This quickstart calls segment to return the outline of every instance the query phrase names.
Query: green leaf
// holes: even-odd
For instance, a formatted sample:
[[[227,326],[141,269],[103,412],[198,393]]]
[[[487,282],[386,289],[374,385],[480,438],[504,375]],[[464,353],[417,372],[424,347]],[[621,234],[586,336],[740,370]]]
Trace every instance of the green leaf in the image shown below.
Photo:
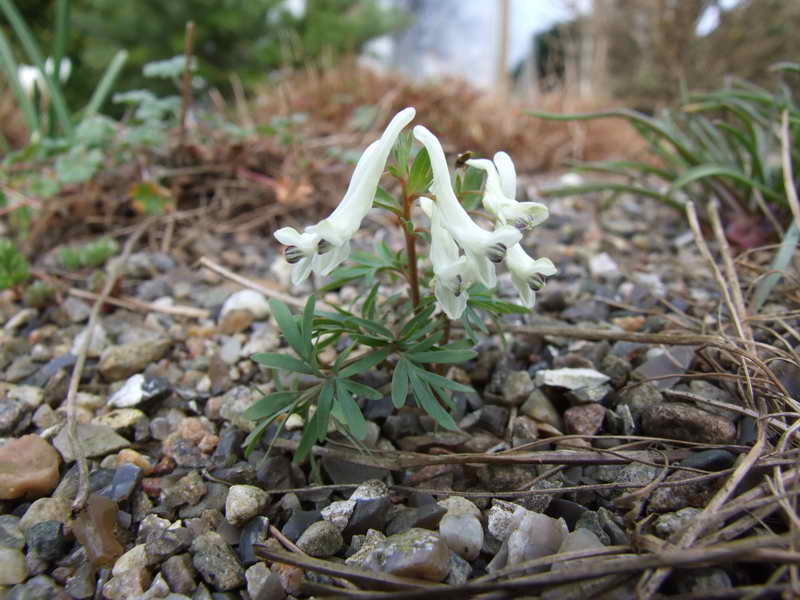
[[[402,209],[398,200],[381,187],[378,186],[373,204],[375,206],[387,210],[398,216],[402,214]]]
[[[399,335],[399,339],[404,339],[411,335],[418,328],[429,321],[431,316],[436,308],[434,304],[432,304],[424,309],[406,323],[406,324],[402,329]]]
[[[408,391],[408,376],[409,364],[406,359],[401,358],[396,365],[393,375],[391,385],[391,394],[393,406],[398,409],[405,405]]]
[[[368,320],[374,320],[375,316],[377,294],[380,286],[380,282],[376,282],[371,289],[367,297],[362,306],[362,316]]]
[[[383,398],[383,394],[377,390],[364,384],[348,379],[340,380],[340,384],[345,386],[354,395],[373,400],[379,400]]]
[[[475,391],[472,387],[459,383],[447,378],[418,367],[416,367],[415,370],[417,374],[435,387],[444,388],[456,391],[469,393]]]
[[[312,338],[313,322],[315,306],[315,295],[310,295],[304,308],[302,325],[301,330],[301,334],[303,341],[305,351],[304,356],[311,358],[313,349],[312,344]]]
[[[294,465],[301,463],[306,457],[312,449],[314,444],[317,440],[318,425],[317,420],[317,414],[315,414],[307,424],[303,432],[301,439],[295,452],[292,461]]]
[[[289,392],[274,392],[255,401],[249,408],[244,411],[243,416],[248,419],[255,420],[270,418],[289,406],[297,399],[299,392],[287,391]]]
[[[323,386],[318,398],[316,416],[318,417],[317,422],[317,439],[320,443],[326,439],[329,420],[333,404],[333,399],[335,387],[333,383],[327,381]]]
[[[444,331],[440,330],[424,340],[408,348],[405,352],[420,352],[429,350],[441,340],[444,335]]]
[[[430,186],[433,176],[432,169],[429,156],[426,148],[422,148],[417,154],[409,172],[409,177],[406,190],[408,194],[421,194],[426,192]]]
[[[282,302],[276,299],[269,299],[272,315],[290,346],[295,350],[299,356],[306,358],[305,347],[300,331],[294,318],[286,305]]]
[[[349,391],[345,386],[341,385],[341,381],[337,381],[336,388],[336,398],[344,417],[345,423],[352,434],[357,440],[362,440],[366,437],[367,431],[367,423],[360,409]]]
[[[477,356],[477,352],[470,350],[435,350],[430,351],[411,353],[405,355],[414,362],[421,363],[458,363],[467,361]]]
[[[410,378],[414,392],[415,397],[424,410],[440,425],[447,429],[455,431],[459,430],[457,425],[450,414],[445,410],[434,396],[427,382],[417,376],[412,371]]]
[[[386,347],[371,351],[343,369],[337,374],[341,377],[349,377],[367,371],[381,362],[392,353],[393,348],[389,347]]]
[[[252,356],[252,360],[268,367],[282,370],[286,370],[308,374],[315,374],[313,369],[305,362],[290,355],[277,353],[260,353]]]

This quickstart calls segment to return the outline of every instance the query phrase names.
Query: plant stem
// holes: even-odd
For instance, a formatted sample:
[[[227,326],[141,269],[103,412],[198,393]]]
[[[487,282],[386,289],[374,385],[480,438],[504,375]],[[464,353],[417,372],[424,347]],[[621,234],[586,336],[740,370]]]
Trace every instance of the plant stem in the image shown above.
[[[403,190],[403,221],[402,225],[405,239],[408,262],[408,277],[412,304],[415,309],[418,307],[420,300],[420,294],[417,265],[416,246],[416,237],[413,232],[407,225],[411,223],[411,208],[414,196],[406,194],[406,186],[404,181]]]

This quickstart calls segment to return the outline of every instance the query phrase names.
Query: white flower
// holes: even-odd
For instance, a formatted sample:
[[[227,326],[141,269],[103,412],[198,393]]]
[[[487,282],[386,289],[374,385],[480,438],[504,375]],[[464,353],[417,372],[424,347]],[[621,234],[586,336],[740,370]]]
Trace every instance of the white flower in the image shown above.
[[[439,141],[427,128],[418,125],[413,130],[414,136],[427,148],[433,173],[433,181],[430,188],[436,197],[436,205],[441,214],[442,225],[464,251],[476,273],[477,280],[490,288],[496,286],[496,276],[494,264],[502,261],[508,248],[520,241],[521,233],[513,227],[502,226],[491,232],[483,229],[473,222],[456,197],[451,184],[450,175],[444,153]]]
[[[28,96],[32,96],[37,87],[41,94],[46,94],[47,91],[42,74],[38,68],[34,66],[22,64],[17,67],[17,78],[23,90]],[[63,57],[59,65],[59,81],[63,83],[69,78],[72,68],[72,63],[68,57]],[[45,71],[48,75],[52,76],[54,72],[54,62],[52,58],[48,57],[45,62]]]
[[[22,64],[17,67],[17,78],[22,88],[26,95],[31,96],[34,92],[37,85],[39,85],[40,73],[37,67]]]
[[[434,293],[442,308],[449,318],[454,319],[460,318],[466,308],[469,295],[467,290],[476,280],[476,271],[472,262],[466,255],[461,255],[457,244],[449,232],[442,226],[442,213],[430,198],[421,197],[420,203],[423,210],[430,219],[431,248],[430,255],[434,273]]]
[[[550,210],[544,205],[537,202],[516,202],[516,172],[513,162],[508,154],[504,152],[497,152],[494,157],[494,162],[484,159],[469,159],[466,164],[485,171],[487,176],[483,198],[483,206],[503,225],[511,224],[521,230],[527,230],[539,224],[548,218]]]
[[[529,308],[533,308],[535,301],[535,292],[541,289],[545,283],[544,278],[557,274],[557,269],[549,258],[534,259],[527,254],[519,243],[508,249],[505,259],[505,263],[511,274],[512,283],[518,291],[523,305]]]
[[[390,152],[401,131],[415,117],[415,109],[410,107],[401,111],[393,118],[380,138],[368,146],[358,161],[343,199],[331,215],[314,225],[306,227],[303,234],[290,227],[281,228],[273,234],[280,242],[288,246],[285,252],[287,260],[295,265],[292,275],[292,283],[297,286],[313,271],[321,275],[327,275],[349,256],[351,238],[359,228],[362,221],[371,207]]]

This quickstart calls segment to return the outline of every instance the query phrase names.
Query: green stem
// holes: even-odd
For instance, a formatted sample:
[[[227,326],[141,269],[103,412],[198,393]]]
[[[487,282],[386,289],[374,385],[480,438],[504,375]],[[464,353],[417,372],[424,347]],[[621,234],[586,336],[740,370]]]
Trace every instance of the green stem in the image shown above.
[[[402,223],[406,246],[408,261],[408,277],[412,304],[415,309],[419,306],[420,300],[419,280],[417,267],[416,244],[416,237],[413,232],[407,225],[411,223],[411,207],[415,196],[407,194],[405,181],[403,187],[403,223]]]

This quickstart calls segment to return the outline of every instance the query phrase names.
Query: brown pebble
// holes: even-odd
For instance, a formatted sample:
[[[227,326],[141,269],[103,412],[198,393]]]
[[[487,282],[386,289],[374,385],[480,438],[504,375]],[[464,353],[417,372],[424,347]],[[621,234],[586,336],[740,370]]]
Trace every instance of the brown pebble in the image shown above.
[[[16,499],[24,496],[28,498],[38,498],[47,495],[58,485],[60,457],[58,452],[46,441],[37,435],[29,434],[10,441],[0,448],[0,499]]]
[[[244,331],[254,322],[255,318],[252,312],[247,309],[234,309],[227,312],[222,318],[218,328],[222,334],[231,335]]]
[[[736,440],[737,433],[735,424],[730,420],[724,417],[712,414],[703,410],[687,404],[676,402],[665,402],[647,407],[642,413],[642,434],[658,437],[711,444],[729,444]]]
[[[159,497],[161,492],[162,486],[162,479],[159,477],[148,477],[143,479],[141,485],[143,490],[147,496],[155,498]]]
[[[76,538],[86,551],[87,557],[92,564],[99,567],[111,567],[122,554],[124,549],[117,539],[115,530],[118,507],[114,501],[99,495],[91,494],[88,499],[85,509],[79,513],[73,524],[73,530]]]
[[[152,475],[159,476],[168,474],[172,472],[177,466],[175,460],[170,456],[165,455],[159,460],[153,468]]]
[[[588,403],[579,405],[571,408],[564,412],[563,420],[567,433],[590,436],[598,433],[602,426],[606,412],[605,407],[597,403]]]
[[[131,449],[123,449],[118,454],[116,459],[118,466],[128,462],[141,468],[145,476],[152,474],[154,468],[149,459],[145,456]]]

